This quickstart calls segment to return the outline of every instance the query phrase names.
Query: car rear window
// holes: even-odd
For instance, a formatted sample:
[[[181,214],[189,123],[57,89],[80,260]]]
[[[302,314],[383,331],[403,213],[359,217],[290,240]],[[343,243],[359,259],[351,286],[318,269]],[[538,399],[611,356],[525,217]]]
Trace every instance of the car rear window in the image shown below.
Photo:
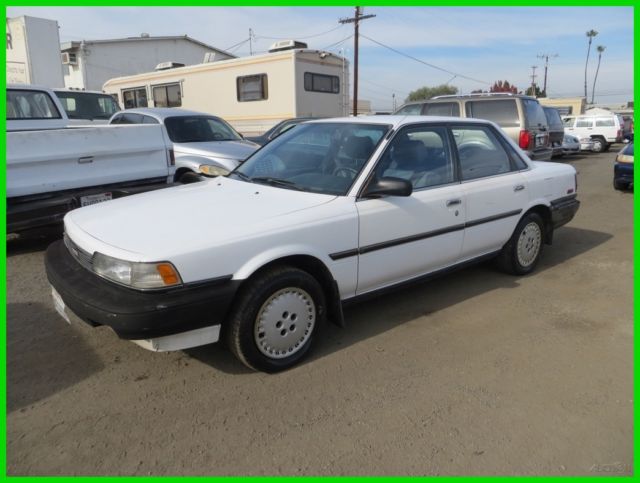
[[[609,118],[597,118],[595,122],[597,128],[598,127],[615,127],[615,122],[613,117]]]
[[[467,117],[483,119],[489,120],[497,124],[502,127],[518,127],[520,123],[515,99],[501,99],[497,100],[489,100],[467,101],[465,108]]]
[[[460,111],[459,106],[457,102],[435,102],[433,103],[426,103],[423,110],[422,114],[425,115],[435,116],[456,117],[460,117]]]
[[[559,130],[563,129],[563,123],[559,113],[557,109],[551,108],[544,108],[544,112],[550,129]]]
[[[527,128],[533,127],[544,126],[548,126],[547,119],[545,116],[544,110],[538,101],[530,99],[522,99],[524,109],[525,117],[525,123]]]
[[[422,104],[411,104],[400,108],[399,110],[395,112],[395,114],[400,115],[420,115],[422,108]]]

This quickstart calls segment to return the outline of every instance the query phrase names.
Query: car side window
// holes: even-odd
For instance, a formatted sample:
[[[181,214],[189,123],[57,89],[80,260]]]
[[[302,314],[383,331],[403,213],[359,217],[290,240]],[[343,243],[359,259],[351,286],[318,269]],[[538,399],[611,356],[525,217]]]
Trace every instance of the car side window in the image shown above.
[[[593,127],[593,119],[585,118],[578,118],[575,125],[577,128],[584,127]]]
[[[453,134],[457,148],[461,171],[461,177],[463,181],[507,173],[512,170],[509,157],[496,136],[489,127],[481,126],[452,127]]]
[[[402,178],[411,182],[414,190],[455,182],[455,169],[448,142],[446,127],[429,126],[414,126],[403,129],[396,135],[387,148],[376,168],[375,174],[377,178],[388,177]]]
[[[119,123],[122,124],[142,124],[143,122],[143,116],[140,114],[130,113],[127,113],[123,114],[121,119]]]
[[[398,115],[420,115],[423,105],[421,104],[409,104],[399,109],[395,114]]]
[[[110,124],[120,124],[122,121],[122,115],[116,115],[110,122]]]
[[[143,116],[142,124],[159,124],[159,122],[154,118],[150,116]]]

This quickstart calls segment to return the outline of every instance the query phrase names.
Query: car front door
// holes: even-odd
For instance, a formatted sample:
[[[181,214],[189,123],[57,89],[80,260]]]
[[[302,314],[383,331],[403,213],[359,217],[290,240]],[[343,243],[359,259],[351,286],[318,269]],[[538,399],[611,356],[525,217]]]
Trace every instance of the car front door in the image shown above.
[[[524,176],[518,171],[527,166],[519,159],[520,165],[516,164],[515,153],[510,156],[507,142],[499,140],[501,135],[490,126],[476,125],[452,126],[452,131],[460,166],[461,186],[462,194],[466,201],[464,242],[462,248],[462,259],[472,259],[498,250],[508,241],[516,226],[528,201],[527,184]]]
[[[412,183],[413,191],[409,197],[389,196],[373,199],[360,198],[356,204],[359,215],[359,260],[357,293],[361,294],[419,276],[453,264],[459,257],[462,245],[465,213],[465,200],[458,180],[451,142],[446,127],[429,124],[418,124],[403,128],[396,134],[374,168],[369,183],[384,177],[404,178]]]

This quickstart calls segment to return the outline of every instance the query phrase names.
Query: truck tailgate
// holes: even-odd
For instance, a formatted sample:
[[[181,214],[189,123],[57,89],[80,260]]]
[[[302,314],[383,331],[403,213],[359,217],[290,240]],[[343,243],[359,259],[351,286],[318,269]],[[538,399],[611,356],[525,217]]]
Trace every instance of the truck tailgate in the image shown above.
[[[16,132],[7,132],[7,173],[7,198],[116,183],[168,176],[175,169],[169,166],[167,147],[160,125],[137,126],[107,126]]]

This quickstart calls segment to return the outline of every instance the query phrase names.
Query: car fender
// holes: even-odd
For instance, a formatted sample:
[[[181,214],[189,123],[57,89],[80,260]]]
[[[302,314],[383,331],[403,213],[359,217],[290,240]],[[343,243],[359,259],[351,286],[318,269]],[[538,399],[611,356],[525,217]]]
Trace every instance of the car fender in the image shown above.
[[[220,167],[230,171],[234,169],[239,164],[233,160],[227,159],[213,159],[201,156],[189,155],[176,155],[176,168],[186,168],[196,172],[200,172],[199,166],[204,165],[212,165]]]

